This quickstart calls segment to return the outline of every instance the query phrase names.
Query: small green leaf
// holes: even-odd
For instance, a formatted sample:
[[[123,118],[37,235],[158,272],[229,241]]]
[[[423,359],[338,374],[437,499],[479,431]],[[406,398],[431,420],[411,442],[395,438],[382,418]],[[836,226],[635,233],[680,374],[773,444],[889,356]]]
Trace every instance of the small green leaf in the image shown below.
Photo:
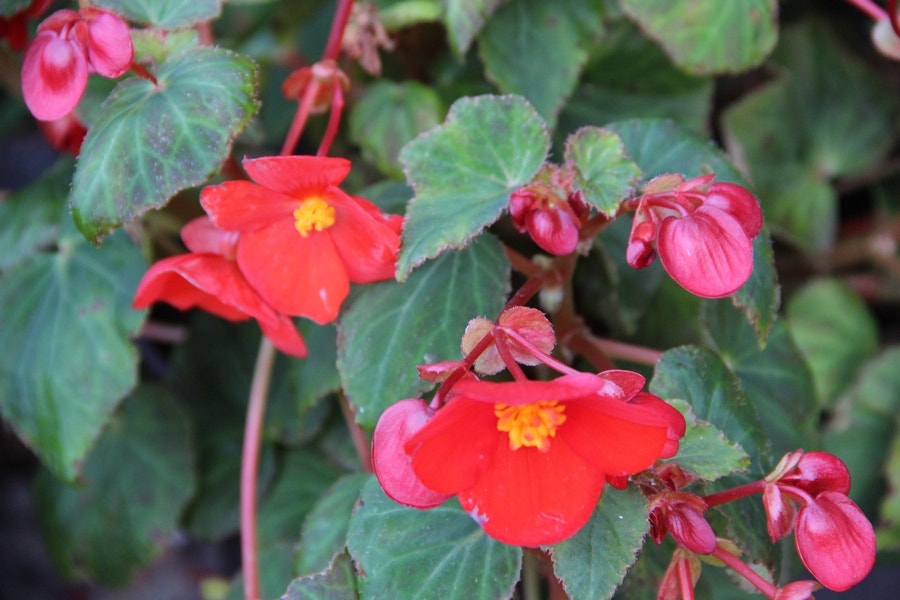
[[[163,550],[166,537],[176,530],[180,513],[193,492],[195,483],[193,454],[188,423],[179,406],[160,390],[141,388],[125,400],[85,462],[80,485],[62,483],[43,470],[36,483],[37,504],[49,549],[55,561],[70,577],[89,578],[116,585],[124,584],[138,567],[146,565]]]
[[[679,173],[688,178],[712,172],[716,174],[716,180],[736,183],[745,187],[750,187],[724,154],[708,141],[683,130],[670,121],[651,119],[637,119],[609,124],[605,128],[617,133],[623,141],[628,154],[644,172],[646,179],[665,173]],[[748,282],[730,298],[744,313],[761,340],[765,339],[776,315],[780,297],[768,233],[765,227],[754,241],[754,272]]]
[[[457,56],[462,57],[488,19],[506,0],[442,0],[444,7],[443,19],[448,33],[450,44]]]
[[[766,346],[761,350],[755,333],[740,313],[727,301],[706,303],[704,316],[708,333],[725,363],[736,373],[748,398],[755,408],[773,448],[773,456],[777,457],[800,448],[810,448],[816,445],[816,430],[819,419],[818,405],[812,375],[784,320],[777,321],[772,329]]]
[[[348,527],[353,509],[359,497],[362,486],[369,479],[366,473],[354,473],[341,478],[325,491],[307,515],[302,528],[298,569],[300,573],[314,573],[326,569],[333,559],[345,546]]]
[[[558,0],[551,2],[540,0],[518,0],[507,4],[496,12],[478,36],[480,57],[484,64],[486,78],[495,83],[501,92],[521,95],[527,98],[543,118],[552,126],[560,109],[575,88],[582,68],[588,57],[588,47],[602,29],[599,3],[585,3],[578,0]]]
[[[176,56],[161,66],[157,75],[158,86],[144,79],[130,78],[119,83],[104,104],[102,112],[90,129],[80,153],[72,186],[71,203],[76,223],[86,237],[93,240],[152,208],[162,207],[177,191],[204,183],[228,155],[233,140],[259,108],[254,98],[257,75],[255,66],[249,59],[224,50],[199,48]]]
[[[346,394],[356,408],[356,420],[365,427],[373,427],[384,410],[399,399],[415,397],[433,385],[418,378],[417,365],[459,358],[461,337],[469,320],[477,316],[495,317],[503,307],[509,286],[509,265],[501,247],[494,238],[485,234],[464,250],[448,253],[415,271],[405,283],[385,282],[367,286],[343,312],[339,328],[338,367]]]
[[[810,283],[791,298],[787,306],[787,315],[792,333],[812,372],[820,402],[827,407],[832,406],[839,395],[843,393],[854,380],[864,362],[876,354],[878,347],[877,325],[863,302],[853,290],[836,280],[821,279]]]
[[[440,0],[376,0],[380,21],[387,31],[392,32],[421,23],[439,21],[443,13],[443,9]]]
[[[622,0],[621,5],[626,14],[633,18],[647,34],[661,44],[675,63],[689,72],[700,74],[732,73],[746,70],[761,63],[774,47],[778,37],[776,0],[743,0],[739,2],[723,2],[719,0]]]
[[[416,266],[450,248],[461,248],[474,236],[498,219],[506,207],[511,192],[530,181],[542,165],[549,148],[549,137],[544,122],[523,98],[515,96],[481,96],[461,99],[451,107],[444,124],[420,136],[405,146],[400,157],[416,195],[410,202],[403,231],[403,240],[397,267],[397,276],[402,282]]]
[[[622,200],[630,196],[640,181],[642,174],[640,169],[627,155],[621,140],[615,133],[594,127],[583,127],[567,138],[565,152],[565,161],[576,168],[576,189],[580,189],[584,194],[584,200],[596,208],[609,218],[614,216]]]
[[[344,552],[336,555],[327,568],[317,573],[293,580],[281,600],[357,600],[359,597],[357,589],[355,569],[348,554]]]
[[[360,579],[360,596],[365,600],[380,598],[415,598],[419,600],[444,600],[448,598],[464,598],[468,600],[494,600],[510,597],[519,575],[522,553],[520,548],[505,545],[489,538],[468,514],[463,511],[454,499],[429,511],[421,511],[396,504],[386,496],[375,478],[371,477],[363,489],[359,508],[352,517],[348,534],[348,549],[363,575]]]
[[[79,473],[81,462],[117,404],[134,387],[137,377],[137,354],[131,340],[143,322],[143,312],[131,310],[131,297],[145,266],[139,252],[125,234],[111,236],[103,250],[91,247],[74,230],[69,219],[65,216],[58,252],[38,253],[21,262],[0,277],[0,346],[16,350],[0,353],[0,409],[4,417],[55,474],[63,479],[72,479]]]
[[[601,501],[588,523],[573,537],[549,548],[556,576],[561,580],[569,597],[603,600],[612,596],[636,558],[637,553],[649,528],[647,517],[647,501],[634,487],[621,491],[607,487],[602,496]]]
[[[738,471],[746,470],[751,460],[741,447],[730,442],[719,429],[707,422],[697,418],[689,404],[683,400],[673,399],[668,402],[675,407],[684,415],[687,427],[685,434],[680,443],[677,455],[666,461],[677,463],[680,467],[701,479],[711,481]]]
[[[189,27],[218,17],[221,11],[222,0],[93,0],[93,4],[101,8],[105,8],[122,15],[130,20],[145,23],[163,29],[175,29]]]
[[[178,30],[167,32],[166,36],[160,36],[158,30],[152,29],[132,30],[132,38],[134,45],[135,60],[139,62],[159,64],[163,63],[171,57],[197,47],[200,45],[198,33],[193,29]]]
[[[352,140],[361,146],[365,155],[384,173],[392,177],[402,178],[403,172],[398,158],[401,148],[419,134],[440,124],[445,110],[438,94],[431,88],[416,82],[397,83],[381,80],[368,87],[353,108],[349,121],[349,133]]]

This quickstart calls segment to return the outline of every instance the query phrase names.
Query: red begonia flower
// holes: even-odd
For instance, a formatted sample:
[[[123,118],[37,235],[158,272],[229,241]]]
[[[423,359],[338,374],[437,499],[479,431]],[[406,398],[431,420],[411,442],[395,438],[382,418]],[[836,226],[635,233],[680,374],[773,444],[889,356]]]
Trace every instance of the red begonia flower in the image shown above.
[[[779,483],[795,486],[814,496],[826,491],[833,491],[848,495],[851,485],[851,476],[844,462],[838,457],[827,452],[805,452],[799,459],[793,469],[779,479]]]
[[[660,456],[668,441],[669,417],[652,404],[633,403],[625,390],[613,381],[621,376],[606,377],[588,374],[565,375],[552,381],[522,381],[494,383],[470,379],[459,381],[453,388],[456,395],[404,444],[416,476],[428,488],[440,494],[453,494],[491,537],[512,545],[535,546],[557,543],[576,533],[588,520],[600,496],[607,476],[626,476],[646,469]]]
[[[127,23],[118,16],[112,13],[92,7],[81,8],[80,16],[87,25],[87,40],[88,63],[91,70],[104,77],[111,78],[119,77],[129,70],[133,60],[134,52],[130,29]]]
[[[874,564],[876,552],[876,538],[871,524],[856,504],[841,492],[827,491],[816,496],[814,500],[799,509],[795,529],[795,542],[800,558],[811,574],[826,587],[835,591],[844,591],[860,582],[871,570]]]
[[[307,354],[306,345],[289,317],[272,309],[247,282],[234,259],[234,250],[237,234],[216,230],[205,216],[187,223],[182,230],[182,236],[191,253],[170,257],[157,262],[144,274],[133,299],[133,307],[139,309],[146,308],[158,301],[163,301],[181,310],[197,307],[232,322],[255,318],[262,331],[278,349],[290,355],[302,358]]]
[[[579,232],[589,211],[579,193],[568,194],[558,186],[538,181],[521,187],[510,195],[509,208],[514,226],[522,233],[527,232],[537,245],[551,254],[560,256],[570,254],[575,251],[579,238]]]
[[[371,203],[351,197],[337,187],[351,169],[346,159],[302,156],[284,156],[243,160],[243,165],[253,182],[233,181],[205,188],[201,193],[201,204],[219,228],[243,233],[238,243],[237,260],[248,281],[271,306],[282,313],[307,317],[320,324],[333,321],[349,291],[349,283],[368,283],[393,277],[399,245],[399,217],[385,217],[374,211]]]
[[[739,185],[724,182],[712,183],[714,175],[702,176],[686,181],[679,175],[663,175],[651,181],[639,199],[626,255],[627,262],[634,268],[647,267],[658,253],[665,269],[676,282],[689,291],[701,297],[714,298],[726,296],[737,290],[749,277],[753,268],[752,239],[761,231],[762,214],[757,201],[751,193]]]

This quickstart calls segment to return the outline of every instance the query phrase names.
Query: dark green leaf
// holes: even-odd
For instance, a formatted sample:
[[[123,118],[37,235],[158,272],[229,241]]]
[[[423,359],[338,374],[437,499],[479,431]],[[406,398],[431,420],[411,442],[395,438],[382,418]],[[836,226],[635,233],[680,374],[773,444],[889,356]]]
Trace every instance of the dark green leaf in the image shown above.
[[[253,61],[227,51],[209,48],[199,48],[176,56],[162,65],[157,75],[158,85],[140,78],[128,78],[117,86],[104,104],[102,112],[90,129],[80,153],[73,183],[71,203],[77,225],[84,235],[93,240],[152,208],[162,207],[177,191],[204,183],[228,155],[233,139],[246,126],[258,107],[254,97],[257,75]]]
[[[433,385],[418,378],[416,365],[460,358],[460,340],[469,320],[478,316],[495,317],[503,307],[509,286],[509,266],[502,249],[493,237],[485,235],[464,250],[448,253],[415,271],[405,283],[385,282],[366,287],[344,311],[341,319],[338,352],[338,367],[346,394],[356,409],[356,420],[365,427],[373,427],[384,410],[399,399],[415,397]]]
[[[355,473],[342,477],[326,491],[308,513],[303,525],[300,543],[300,553],[297,570],[302,574],[313,573],[326,569],[333,559],[345,546],[347,532],[352,511],[359,497],[361,488],[368,478],[366,473]]]
[[[130,20],[145,23],[163,29],[175,29],[189,27],[213,19],[218,16],[221,10],[222,0],[168,0],[164,1],[156,0],[93,0],[93,4],[101,8],[106,8],[122,15]]]
[[[281,600],[355,600],[359,597],[356,586],[356,577],[354,567],[348,554],[342,553],[336,555],[326,569],[318,573],[293,580]]]
[[[0,17],[10,17],[23,10],[31,4],[31,0],[0,0]]]
[[[900,422],[896,422],[895,427],[895,432],[888,452],[884,471],[887,477],[888,492],[883,499],[880,507],[881,529],[878,533],[879,542],[878,547],[882,549],[900,550],[900,433]]]
[[[381,80],[368,87],[353,108],[349,121],[349,133],[352,140],[361,146],[365,155],[384,173],[392,177],[402,178],[403,171],[399,161],[400,149],[419,134],[440,124],[445,110],[437,93],[431,88],[416,82],[397,83]]]
[[[728,302],[719,301],[706,304],[705,317],[708,332],[724,362],[737,374],[748,398],[755,408],[773,448],[773,456],[777,457],[800,448],[810,448],[816,445],[815,430],[818,424],[819,416],[814,383],[808,366],[794,341],[786,322],[782,320],[775,323],[764,350],[760,348],[755,333],[740,313]]]
[[[5,418],[57,476],[67,479],[75,478],[86,454],[117,404],[135,385],[137,374],[137,354],[130,340],[143,323],[143,313],[131,309],[132,294],[144,269],[143,259],[126,235],[111,236],[103,249],[92,248],[74,230],[65,216],[58,252],[39,253],[21,262],[0,277],[0,346],[16,350],[0,353],[0,408]]]
[[[415,190],[415,198],[410,202],[403,231],[403,242],[397,267],[398,279],[404,280],[416,266],[450,248],[460,248],[483,229],[498,219],[506,207],[510,193],[531,180],[543,163],[549,147],[549,137],[544,122],[523,98],[515,96],[482,96],[462,99],[452,105],[444,124],[420,136],[405,146],[401,154],[409,182]]]
[[[738,72],[760,64],[774,47],[778,37],[776,0],[745,0],[738,2],[722,2],[718,0],[622,0],[621,5],[625,12],[635,20],[648,35],[658,41],[676,64],[688,71],[699,74]]]
[[[521,548],[504,545],[487,537],[471,517],[461,509],[455,499],[426,512],[398,505],[384,495],[376,479],[372,476],[363,488],[360,506],[352,517],[348,534],[348,548],[363,575],[360,580],[361,598],[415,598],[419,600],[444,600],[448,598],[464,598],[468,600],[495,600],[510,597],[519,575],[522,553]]]
[[[45,470],[38,478],[36,490],[40,516],[51,555],[69,577],[88,577],[110,584],[122,585],[137,568],[145,565],[162,551],[167,537],[176,530],[179,514],[195,489],[194,460],[187,420],[177,404],[158,390],[142,387],[123,403],[85,462],[79,486],[58,481]]]
[[[637,553],[649,528],[647,517],[647,502],[640,492],[633,488],[622,491],[607,487],[589,522],[573,537],[549,548],[554,567],[554,573],[561,580],[569,598],[588,598],[602,600],[612,596],[636,558]]]
[[[685,417],[687,428],[684,436],[680,442],[678,454],[667,462],[677,463],[680,467],[701,479],[711,481],[738,471],[742,471],[748,468],[750,459],[741,447],[730,442],[722,432],[708,422],[698,419],[687,402],[676,398],[668,402],[676,407]]]
[[[451,46],[458,57],[464,55],[468,48],[487,20],[506,0],[442,0],[444,7],[444,13],[443,17]]]
[[[517,0],[507,4],[497,11],[478,36],[480,57],[485,66],[485,74],[502,92],[519,94],[527,98],[546,121],[552,126],[560,109],[575,87],[581,71],[588,57],[587,46],[598,36],[602,26],[599,3],[586,3],[575,0],[558,0],[552,3],[541,0]]]
[[[820,279],[809,284],[793,296],[787,306],[787,313],[791,331],[812,372],[820,401],[826,406],[832,406],[837,397],[847,389],[856,376],[863,363],[876,353],[878,346],[878,335],[876,323],[863,302],[853,290],[836,280]]]
[[[616,134],[596,127],[583,127],[567,138],[565,152],[565,161],[576,168],[576,188],[582,190],[585,201],[592,205],[605,215],[611,218],[615,215],[622,200],[630,196],[641,179],[641,170],[627,155],[621,140]]]

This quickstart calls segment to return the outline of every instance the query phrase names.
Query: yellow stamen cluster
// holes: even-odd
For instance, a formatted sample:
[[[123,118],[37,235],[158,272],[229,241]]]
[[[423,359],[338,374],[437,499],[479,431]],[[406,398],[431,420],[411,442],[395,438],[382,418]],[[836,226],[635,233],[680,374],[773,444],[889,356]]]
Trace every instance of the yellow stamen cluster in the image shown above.
[[[543,401],[520,406],[511,406],[504,404],[495,404],[494,411],[498,419],[497,430],[509,433],[510,448],[515,451],[522,447],[534,447],[543,452],[548,451],[550,446],[550,438],[555,436],[557,428],[567,419],[564,414],[565,406],[556,401]]]
[[[293,215],[295,220],[295,227],[302,237],[307,237],[311,230],[322,231],[332,226],[335,222],[335,210],[326,201],[316,198],[312,198],[304,201],[298,208],[293,211]]]

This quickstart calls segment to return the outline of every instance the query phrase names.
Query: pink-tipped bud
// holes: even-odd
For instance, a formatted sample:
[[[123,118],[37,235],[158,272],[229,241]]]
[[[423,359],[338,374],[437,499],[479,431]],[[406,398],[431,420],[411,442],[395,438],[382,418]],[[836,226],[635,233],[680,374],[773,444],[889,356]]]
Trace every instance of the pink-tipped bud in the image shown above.
[[[695,495],[679,492],[664,492],[652,498],[650,508],[651,535],[656,543],[660,543],[668,532],[681,546],[697,554],[710,554],[715,551],[717,544],[716,536],[711,526],[704,516],[706,505],[702,499]]]
[[[554,186],[541,182],[535,182],[519,188],[510,197],[509,207],[514,226],[521,232],[527,231],[536,244],[549,253],[556,255],[567,255],[575,251],[582,222],[580,217],[566,195]]]
[[[850,474],[844,462],[836,456],[825,452],[807,452],[801,457],[795,468],[779,481],[799,488],[814,496],[826,491],[831,491],[845,494],[849,493],[851,482]]]

